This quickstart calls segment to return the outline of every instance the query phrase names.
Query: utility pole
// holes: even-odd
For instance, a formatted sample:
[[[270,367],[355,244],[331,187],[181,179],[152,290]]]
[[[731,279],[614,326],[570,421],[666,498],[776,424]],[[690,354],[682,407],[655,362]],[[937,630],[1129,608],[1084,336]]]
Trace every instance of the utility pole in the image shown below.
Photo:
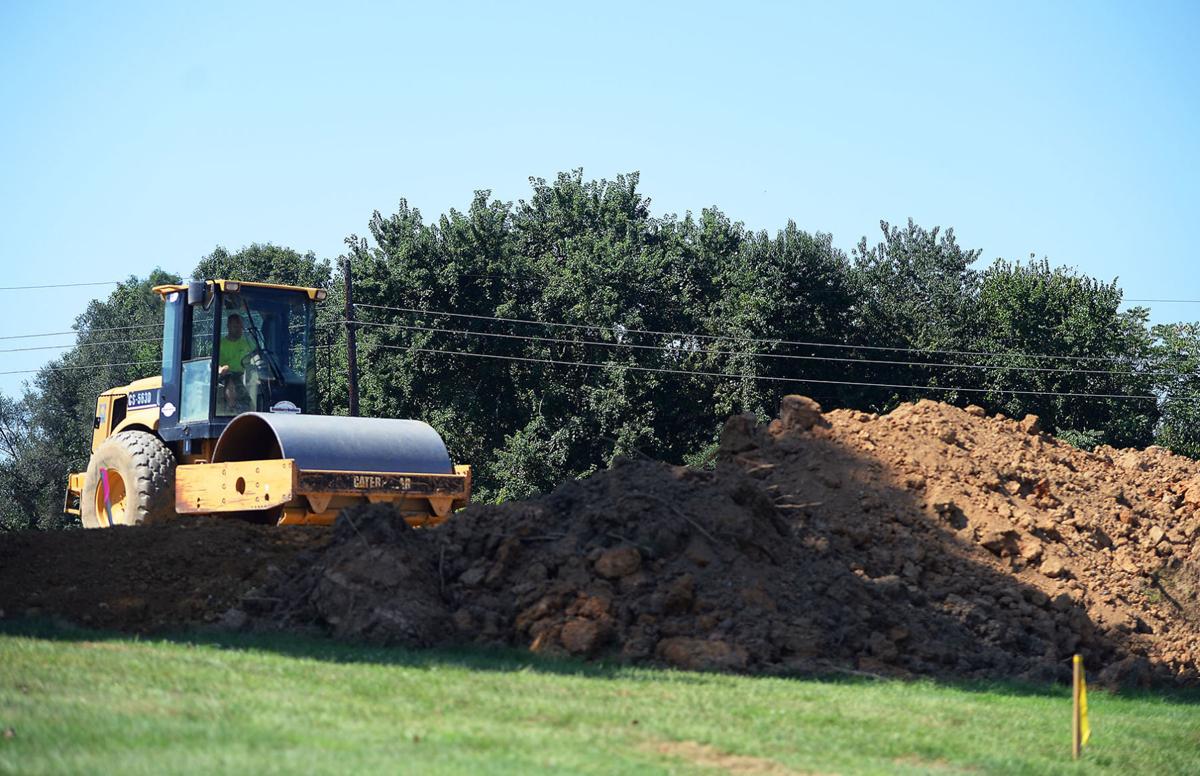
[[[350,257],[344,260],[345,308],[344,314],[347,328],[347,347],[349,378],[348,398],[349,402],[349,415],[356,418],[359,414],[357,357],[356,346],[356,331],[353,299],[352,276]]]

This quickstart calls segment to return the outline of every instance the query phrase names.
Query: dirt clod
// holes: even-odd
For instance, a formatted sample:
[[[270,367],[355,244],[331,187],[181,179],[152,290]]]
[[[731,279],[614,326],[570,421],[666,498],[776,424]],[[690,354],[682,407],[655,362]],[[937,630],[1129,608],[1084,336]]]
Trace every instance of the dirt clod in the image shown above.
[[[595,563],[596,571],[602,576],[610,579],[614,579],[628,576],[638,571],[641,566],[641,553],[634,547],[624,546],[609,549],[603,552]]]
[[[780,419],[783,431],[806,431],[816,426],[828,428],[830,424],[822,414],[820,405],[810,398],[798,395],[788,395],[781,400]]]

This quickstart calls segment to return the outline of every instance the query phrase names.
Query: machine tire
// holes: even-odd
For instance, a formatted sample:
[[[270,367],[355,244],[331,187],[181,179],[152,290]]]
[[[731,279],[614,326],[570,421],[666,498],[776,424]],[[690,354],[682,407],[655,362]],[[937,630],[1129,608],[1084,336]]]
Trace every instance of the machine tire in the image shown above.
[[[80,502],[81,518],[84,528],[109,527],[104,498],[101,468],[110,472],[110,502],[113,525],[139,525],[165,521],[174,517],[174,490],[176,461],[171,451],[158,437],[146,431],[128,430],[117,433],[105,440],[90,458]]]

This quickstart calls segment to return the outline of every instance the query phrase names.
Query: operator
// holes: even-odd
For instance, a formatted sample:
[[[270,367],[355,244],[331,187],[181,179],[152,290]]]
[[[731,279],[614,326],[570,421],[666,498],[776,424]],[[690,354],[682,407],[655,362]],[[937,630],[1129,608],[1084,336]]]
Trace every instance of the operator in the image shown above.
[[[233,411],[240,405],[247,407],[249,398],[242,380],[244,370],[243,359],[254,351],[255,347],[243,334],[243,324],[240,315],[235,313],[228,316],[225,336],[220,340],[219,355],[219,377],[224,383],[224,398],[227,411]]]

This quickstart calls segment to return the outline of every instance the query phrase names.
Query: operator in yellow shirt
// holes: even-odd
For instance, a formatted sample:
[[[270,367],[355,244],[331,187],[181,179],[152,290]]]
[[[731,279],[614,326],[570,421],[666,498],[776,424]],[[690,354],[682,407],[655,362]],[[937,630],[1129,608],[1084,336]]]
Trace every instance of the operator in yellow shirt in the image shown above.
[[[219,365],[219,377],[224,383],[224,408],[228,413],[249,408],[249,396],[243,383],[243,359],[256,350],[254,344],[247,338],[243,336],[243,324],[240,315],[235,313],[227,316],[226,335],[220,341],[218,361]]]

